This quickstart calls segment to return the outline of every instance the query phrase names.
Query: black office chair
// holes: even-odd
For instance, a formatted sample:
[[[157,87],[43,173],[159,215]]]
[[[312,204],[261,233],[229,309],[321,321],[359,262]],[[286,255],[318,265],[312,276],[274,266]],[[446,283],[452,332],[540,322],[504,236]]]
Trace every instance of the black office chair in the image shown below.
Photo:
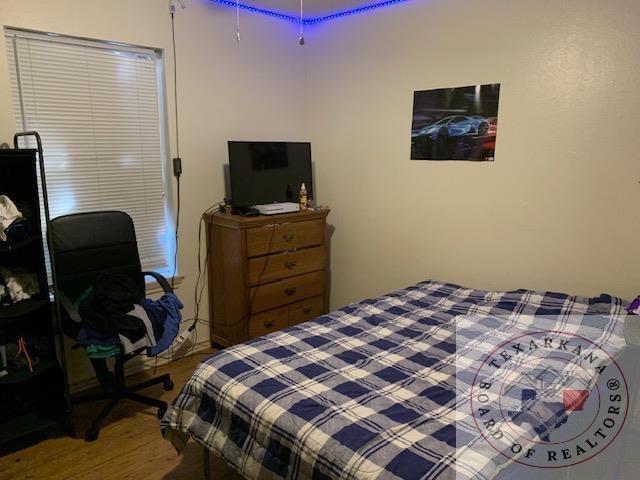
[[[93,285],[98,275],[106,271],[126,275],[136,282],[142,295],[145,291],[144,276],[150,276],[156,279],[166,293],[173,291],[166,279],[156,272],[142,272],[133,222],[127,213],[115,211],[75,214],[59,217],[52,220],[50,226],[52,255],[54,255],[58,292],[66,333],[75,339],[82,318],[72,302]],[[105,359],[91,359],[96,374],[105,388],[105,393],[71,396],[72,405],[100,400],[110,400],[94,420],[84,436],[87,441],[92,441],[98,438],[101,423],[121,399],[128,399],[158,408],[157,416],[161,419],[167,408],[167,403],[135,392],[157,384],[163,384],[164,390],[171,390],[173,386],[169,373],[132,386],[125,386],[124,364],[147,349],[142,348],[128,354],[115,355],[115,380],[113,385],[104,385],[105,375],[110,375]]]

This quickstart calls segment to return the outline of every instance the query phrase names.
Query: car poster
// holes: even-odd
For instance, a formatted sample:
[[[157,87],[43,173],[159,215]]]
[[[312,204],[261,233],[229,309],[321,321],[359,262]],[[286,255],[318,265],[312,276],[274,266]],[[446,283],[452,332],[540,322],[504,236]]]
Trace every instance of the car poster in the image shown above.
[[[413,116],[411,138],[411,160],[451,160],[494,161],[496,137],[498,125],[498,111],[500,84],[486,84],[464,87],[435,89],[414,92]]]

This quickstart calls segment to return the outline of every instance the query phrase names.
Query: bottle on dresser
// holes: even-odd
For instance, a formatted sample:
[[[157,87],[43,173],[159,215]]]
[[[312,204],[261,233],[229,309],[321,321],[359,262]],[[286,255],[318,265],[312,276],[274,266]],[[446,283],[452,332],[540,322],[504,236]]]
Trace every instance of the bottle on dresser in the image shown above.
[[[303,184],[302,182],[299,194],[299,201],[300,211],[303,211],[308,209],[308,205],[307,190],[304,182]]]

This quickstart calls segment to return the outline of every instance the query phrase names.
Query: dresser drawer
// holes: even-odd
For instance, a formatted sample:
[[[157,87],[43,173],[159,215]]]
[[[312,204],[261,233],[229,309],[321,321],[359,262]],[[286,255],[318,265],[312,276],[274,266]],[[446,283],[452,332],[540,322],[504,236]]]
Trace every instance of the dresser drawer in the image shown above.
[[[277,280],[324,269],[325,265],[325,256],[324,247],[315,247],[291,252],[284,252],[267,256],[254,258],[249,260],[248,270],[249,274],[248,283],[252,286],[259,283],[263,284]]]
[[[311,298],[289,305],[289,326],[293,326],[313,319],[325,313],[324,310],[324,298],[321,296]]]
[[[254,257],[271,253],[279,252],[324,244],[324,236],[325,224],[324,220],[313,220],[302,222],[292,222],[276,223],[275,228],[272,224],[248,229],[246,233],[247,245],[247,257]]]
[[[252,338],[260,336],[286,328],[288,325],[288,309],[286,306],[250,316],[249,321],[249,337]]]
[[[249,299],[251,303],[251,313],[258,312],[271,309],[282,305],[286,305],[307,298],[322,295],[324,291],[324,271],[311,273],[297,276],[264,285],[257,286],[249,289]]]

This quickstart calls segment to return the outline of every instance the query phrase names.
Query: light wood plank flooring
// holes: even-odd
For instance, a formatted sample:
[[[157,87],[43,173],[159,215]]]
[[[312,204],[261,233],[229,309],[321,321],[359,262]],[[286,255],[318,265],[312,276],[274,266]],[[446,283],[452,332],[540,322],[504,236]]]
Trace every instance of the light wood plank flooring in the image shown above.
[[[200,446],[191,441],[182,455],[178,455],[171,444],[162,438],[155,409],[123,400],[107,418],[96,442],[88,443],[81,438],[60,437],[48,439],[13,453],[5,454],[0,458],[0,480],[37,479],[93,480],[128,479],[170,479],[202,479],[203,452]],[[144,393],[169,402],[175,397],[191,375],[199,361],[212,352],[204,352],[187,357],[158,368],[156,374],[171,373],[176,388],[169,392],[164,392],[161,386],[149,388]],[[76,407],[74,413],[78,435],[82,434],[103,403],[97,402]],[[213,479],[218,480],[238,480],[242,478],[216,458],[212,458]],[[144,372],[128,378],[132,384],[151,377],[153,372]]]

